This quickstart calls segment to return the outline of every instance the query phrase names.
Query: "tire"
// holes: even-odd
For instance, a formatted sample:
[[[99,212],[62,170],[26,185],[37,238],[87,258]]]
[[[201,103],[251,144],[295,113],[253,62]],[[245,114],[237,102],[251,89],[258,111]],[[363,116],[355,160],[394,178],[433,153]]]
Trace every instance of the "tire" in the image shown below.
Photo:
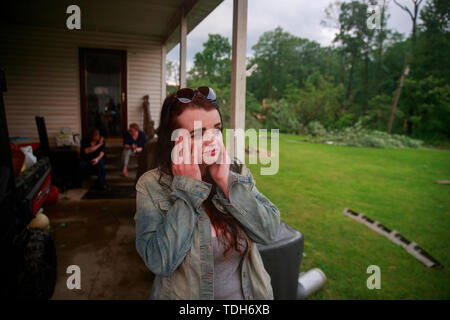
[[[49,231],[37,228],[28,228],[29,236],[28,242],[25,245],[23,253],[23,267],[18,276],[18,299],[35,300],[47,300],[52,297],[56,283],[57,262],[56,257],[56,251],[54,242]]]

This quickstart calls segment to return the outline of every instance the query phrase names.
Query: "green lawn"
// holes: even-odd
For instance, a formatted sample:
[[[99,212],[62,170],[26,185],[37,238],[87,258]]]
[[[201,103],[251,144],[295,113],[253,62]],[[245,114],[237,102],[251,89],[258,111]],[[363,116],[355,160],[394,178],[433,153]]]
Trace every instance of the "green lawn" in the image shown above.
[[[436,185],[435,180],[450,179],[450,151],[411,149],[388,150],[380,149],[347,147],[307,143],[301,137],[290,135],[280,135],[280,168],[278,174],[271,176],[261,176],[257,165],[249,165],[260,190],[280,209],[282,220],[301,232],[305,240],[305,249],[301,269],[306,270],[315,267],[321,268],[329,278],[326,287],[311,298],[316,299],[450,299],[450,224],[449,205],[450,185]],[[399,246],[342,213],[346,207],[365,214],[390,228],[398,231],[409,240],[417,243],[445,266],[443,270],[428,268]],[[366,288],[367,267],[374,264],[381,268],[381,290],[370,290]]]

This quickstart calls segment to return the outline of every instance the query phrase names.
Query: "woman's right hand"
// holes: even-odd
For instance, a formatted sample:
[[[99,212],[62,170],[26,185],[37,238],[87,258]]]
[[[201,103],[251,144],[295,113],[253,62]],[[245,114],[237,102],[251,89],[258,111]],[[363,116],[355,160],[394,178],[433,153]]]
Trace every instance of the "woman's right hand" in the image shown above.
[[[183,136],[179,136],[178,140],[175,143],[174,149],[172,153],[172,170],[173,176],[177,176],[177,175],[189,177],[200,181],[202,180],[201,175],[200,169],[198,164],[194,163],[193,151],[188,144],[188,141],[183,141]],[[189,154],[183,154],[183,149],[190,150]],[[188,161],[183,157],[190,157],[190,163],[185,163]]]

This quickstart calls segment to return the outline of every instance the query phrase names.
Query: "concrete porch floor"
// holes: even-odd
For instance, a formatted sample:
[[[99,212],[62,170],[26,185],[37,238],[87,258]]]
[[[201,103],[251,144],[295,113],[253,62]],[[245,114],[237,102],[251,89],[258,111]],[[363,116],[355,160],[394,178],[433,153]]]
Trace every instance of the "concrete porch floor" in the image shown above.
[[[52,299],[147,299],[150,294],[153,276],[137,253],[135,247],[135,225],[134,221],[135,199],[93,200],[80,200],[88,189],[74,189],[60,195],[59,201],[54,205],[44,208],[44,213],[49,217],[51,224],[51,229],[55,242],[58,266],[56,287]],[[81,289],[68,289],[66,283],[69,276],[66,272],[69,265],[78,265],[81,270]]]

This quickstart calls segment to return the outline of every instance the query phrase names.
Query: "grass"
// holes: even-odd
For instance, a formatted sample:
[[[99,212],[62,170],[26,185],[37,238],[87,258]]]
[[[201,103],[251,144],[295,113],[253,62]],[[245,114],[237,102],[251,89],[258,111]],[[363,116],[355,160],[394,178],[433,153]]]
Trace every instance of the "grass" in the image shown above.
[[[450,152],[439,150],[411,149],[381,149],[348,147],[307,143],[302,137],[280,134],[280,166],[278,174],[270,176],[260,176],[259,165],[248,165],[256,179],[258,188],[279,208],[283,221],[304,234],[305,246],[301,269],[306,270],[317,267],[323,270],[328,279],[326,287],[314,295],[311,299],[450,299],[450,223],[449,204],[450,186],[435,184],[436,180],[450,180]],[[408,239],[416,242],[447,268],[441,270],[427,267],[400,247],[361,224],[341,213],[347,207],[370,217],[399,232]],[[366,271],[369,265],[378,265],[381,270],[381,290],[369,290],[365,284],[369,275]]]

